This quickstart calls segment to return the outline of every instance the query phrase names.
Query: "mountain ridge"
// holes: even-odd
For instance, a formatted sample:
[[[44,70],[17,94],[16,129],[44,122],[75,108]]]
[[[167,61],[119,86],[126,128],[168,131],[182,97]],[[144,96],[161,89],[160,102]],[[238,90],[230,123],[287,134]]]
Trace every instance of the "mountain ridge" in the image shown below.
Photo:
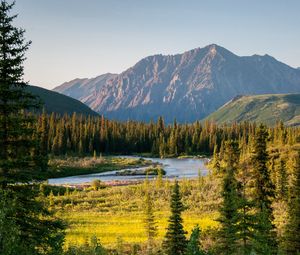
[[[180,122],[191,122],[204,118],[237,95],[242,94],[293,93],[300,93],[300,71],[285,64],[268,55],[239,56],[224,48],[215,44],[211,44],[203,48],[196,48],[180,54],[170,55],[157,54],[143,58],[134,65],[121,73],[105,80],[98,89],[86,94],[84,89],[80,90],[83,94],[80,100],[88,105],[94,110],[112,119],[125,120],[129,119],[147,121],[163,116],[167,122],[172,122],[175,118]]]

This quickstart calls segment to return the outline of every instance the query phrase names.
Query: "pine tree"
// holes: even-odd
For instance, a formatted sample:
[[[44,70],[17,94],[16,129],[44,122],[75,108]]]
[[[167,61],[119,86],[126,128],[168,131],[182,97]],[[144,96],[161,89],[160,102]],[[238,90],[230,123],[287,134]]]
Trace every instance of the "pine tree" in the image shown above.
[[[145,184],[147,185],[146,189],[145,206],[145,217],[144,221],[147,238],[147,254],[150,255],[155,254],[153,253],[154,239],[157,234],[157,229],[156,222],[153,209],[153,202],[150,194],[149,187],[149,183],[146,182]]]
[[[281,159],[279,163],[279,165],[277,171],[277,183],[276,192],[279,198],[284,200],[287,198],[288,186],[288,179],[286,169],[286,165],[283,159]]]
[[[0,30],[1,34],[0,39],[0,149],[0,165],[1,185],[4,186],[9,183],[20,182],[31,180],[36,176],[35,170],[37,169],[32,154],[37,142],[32,139],[34,131],[33,126],[35,118],[25,113],[25,110],[39,106],[37,99],[29,93],[25,91],[26,85],[22,78],[23,74],[23,63],[25,59],[24,55],[31,42],[25,42],[23,29],[16,28],[12,24],[17,15],[8,16],[14,4],[9,4],[5,1],[1,1],[0,6]]]
[[[38,140],[40,141],[38,149],[39,149],[40,155],[39,159],[40,161],[41,169],[42,171],[46,171],[47,170],[48,162],[48,129],[49,129],[48,125],[47,116],[45,110],[43,110],[43,112],[39,119],[38,131],[37,133],[39,134],[39,138]]]
[[[163,244],[163,247],[167,255],[181,255],[185,254],[187,245],[187,241],[185,236],[186,232],[185,232],[182,224],[183,222],[181,214],[184,210],[184,207],[181,200],[182,199],[178,182],[176,179],[173,189],[171,197],[171,215],[169,219],[169,223]]]
[[[187,250],[186,255],[204,255],[206,254],[202,249],[201,251],[200,236],[200,229],[198,225],[193,228],[189,241],[187,245]]]
[[[239,153],[238,148],[238,143],[231,141],[225,144],[224,162],[225,174],[223,182],[222,192],[223,202],[220,209],[220,216],[218,220],[221,224],[221,227],[219,233],[219,240],[218,245],[220,254],[224,254],[228,255],[237,254],[238,250],[238,225],[240,220],[240,216],[238,211],[239,207],[239,198],[237,189],[238,184],[235,175],[237,170],[238,164]]]
[[[0,209],[0,254],[4,255],[15,254],[31,255],[50,254],[61,254],[64,236],[62,223],[54,219],[44,203],[38,199],[38,189],[37,185],[31,185],[27,183],[37,179],[42,168],[36,156],[41,154],[36,145],[40,143],[34,138],[38,137],[35,132],[36,126],[36,117],[28,112],[39,105],[38,99],[25,91],[27,84],[22,80],[23,72],[23,63],[25,59],[25,51],[28,49],[30,42],[25,42],[24,35],[25,30],[13,27],[13,22],[17,15],[9,16],[14,3],[10,4],[3,0],[0,4],[0,117],[0,194],[1,198]],[[14,247],[13,253],[8,249],[7,244],[11,241],[14,243],[11,248]],[[8,241],[6,234],[11,234]],[[5,201],[1,200],[5,196]]]
[[[293,179],[292,184],[289,192],[288,211],[288,222],[286,226],[285,241],[284,245],[286,253],[291,255],[294,254],[300,254],[300,240],[299,236],[300,230],[300,151],[297,152],[296,163],[294,168]]]
[[[275,227],[273,224],[273,212],[271,204],[274,197],[275,191],[275,187],[271,181],[269,169],[267,167],[268,156],[267,149],[267,143],[268,133],[265,126],[261,124],[256,131],[253,147],[251,162],[253,170],[254,176],[254,191],[253,196],[257,211],[255,216],[256,220],[254,227],[254,244],[256,252],[260,254],[276,254],[277,250],[277,245]]]

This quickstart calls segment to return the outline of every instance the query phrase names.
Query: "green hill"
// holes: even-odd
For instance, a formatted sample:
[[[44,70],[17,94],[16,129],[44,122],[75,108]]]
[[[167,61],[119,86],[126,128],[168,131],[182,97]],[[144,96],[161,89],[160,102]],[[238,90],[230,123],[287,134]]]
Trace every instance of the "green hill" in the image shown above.
[[[262,122],[269,125],[274,125],[277,121],[282,120],[286,125],[293,126],[300,125],[300,94],[265,94],[267,95],[243,96],[239,96],[230,101],[224,105],[216,111],[208,116],[205,120],[214,121],[219,124],[245,121],[258,122]]]
[[[27,88],[29,92],[30,92],[35,95],[39,96],[44,104],[45,109],[47,113],[55,112],[61,114],[71,114],[74,112],[81,114],[88,115],[98,115],[97,113],[92,110],[87,106],[81,102],[77,100],[72,98],[40,87],[34,86],[28,86]]]

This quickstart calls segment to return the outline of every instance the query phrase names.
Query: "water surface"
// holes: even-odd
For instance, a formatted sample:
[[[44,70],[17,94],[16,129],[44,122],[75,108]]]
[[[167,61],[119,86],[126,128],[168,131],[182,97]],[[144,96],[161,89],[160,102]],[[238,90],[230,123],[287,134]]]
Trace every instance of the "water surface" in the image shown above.
[[[141,157],[146,160],[150,160],[162,164],[162,168],[166,171],[166,175],[163,177],[168,179],[177,178],[194,178],[198,176],[200,171],[202,175],[206,175],[208,170],[205,165],[208,159],[190,158],[179,159],[175,158],[168,158],[164,159],[158,158],[147,158]],[[90,182],[96,179],[106,182],[113,181],[120,181],[141,180],[145,179],[145,175],[135,176],[119,176],[115,175],[116,171],[110,171],[106,172],[83,175],[58,178],[49,179],[49,184],[78,184],[83,183]],[[132,168],[129,170],[135,170],[144,169],[145,167],[139,168]],[[133,156],[121,156],[119,157],[128,158]],[[149,178],[153,178],[153,176],[149,176]]]

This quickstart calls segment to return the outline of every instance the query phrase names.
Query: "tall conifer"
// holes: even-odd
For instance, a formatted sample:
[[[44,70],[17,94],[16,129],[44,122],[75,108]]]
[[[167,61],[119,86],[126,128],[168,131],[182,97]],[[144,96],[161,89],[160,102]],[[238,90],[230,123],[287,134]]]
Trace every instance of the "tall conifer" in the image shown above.
[[[155,236],[156,238],[157,233],[157,229],[156,222],[154,214],[153,205],[153,203],[149,189],[149,186],[148,175],[147,178],[145,182],[146,188],[145,207],[145,217],[144,219],[145,229],[147,237],[147,255],[153,255],[154,241]]]
[[[300,153],[298,150],[297,154],[295,166],[293,170],[292,183],[289,193],[288,209],[288,222],[286,228],[285,238],[285,242],[284,246],[285,246],[286,253],[290,255],[295,254],[300,254],[300,240],[299,236],[300,232]]]
[[[225,175],[223,181],[222,194],[223,202],[220,209],[220,216],[218,220],[221,224],[221,227],[219,233],[219,240],[218,245],[220,254],[224,254],[228,255],[237,254],[238,250],[238,224],[240,219],[238,210],[239,208],[239,198],[237,188],[238,184],[235,176],[237,169],[239,161],[238,143],[231,141],[225,144],[224,161],[224,167]]]
[[[184,210],[184,207],[181,200],[182,199],[178,182],[176,179],[173,189],[171,197],[171,215],[169,219],[169,223],[163,244],[163,247],[167,255],[184,255],[186,251],[187,241],[185,236],[186,232],[184,230],[183,226],[183,222],[181,214]]]
[[[23,80],[23,63],[25,60],[25,52],[28,48],[31,42],[25,42],[24,35],[24,30],[13,26],[13,22],[17,15],[8,16],[14,4],[9,4],[5,1],[1,1],[0,6],[0,99],[0,177],[0,181],[2,186],[9,183],[20,182],[31,180],[35,175],[36,165],[32,156],[33,151],[37,143],[32,139],[34,131],[33,125],[35,118],[24,111],[39,106],[37,99],[29,93],[25,91],[27,85]]]
[[[24,35],[25,30],[13,27],[13,22],[17,15],[10,16],[10,12],[14,4],[10,4],[3,0],[0,3],[0,149],[0,195],[1,199],[0,208],[0,255],[6,255],[19,254],[26,255],[55,254],[61,254],[63,235],[61,222],[54,220],[43,201],[38,201],[37,196],[38,196],[37,187],[27,183],[37,179],[42,167],[40,165],[41,161],[37,160],[37,155],[40,155],[37,137],[35,133],[35,116],[28,113],[29,110],[39,106],[38,99],[26,91],[26,83],[22,80],[23,72],[23,63],[25,59],[25,52],[28,48],[31,42],[25,42]],[[13,251],[7,246],[8,242],[13,242]],[[5,237],[8,233],[10,238]]]
[[[253,239],[256,252],[260,254],[276,254],[277,250],[277,245],[275,227],[273,223],[273,219],[272,200],[275,194],[275,187],[271,181],[270,174],[267,164],[268,159],[267,146],[268,132],[265,126],[261,124],[257,129],[254,139],[251,161],[252,166],[253,170],[254,186],[253,193],[253,197],[256,208],[256,212],[255,216],[256,220],[254,226],[254,239]]]

